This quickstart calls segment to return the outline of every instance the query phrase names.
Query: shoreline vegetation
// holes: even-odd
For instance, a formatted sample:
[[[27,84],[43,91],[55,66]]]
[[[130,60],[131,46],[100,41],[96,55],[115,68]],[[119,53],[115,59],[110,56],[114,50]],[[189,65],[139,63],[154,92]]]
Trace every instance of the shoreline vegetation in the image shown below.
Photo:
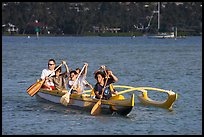
[[[53,37],[56,36],[56,37],[59,36],[94,36],[109,37],[113,36],[114,37],[132,37],[143,36],[150,35],[152,34],[148,34],[139,32],[131,32],[127,33],[127,32],[122,33],[124,32],[112,33],[107,32],[105,33],[96,33],[88,32],[81,35],[69,34],[39,34],[39,36]],[[21,36],[32,37],[37,35],[35,34],[25,34],[9,33],[2,33],[2,36]],[[202,33],[198,33],[184,32],[178,32],[178,36],[202,36]]]
[[[30,36],[34,35],[45,36],[99,36],[103,37],[120,36],[126,36],[131,37],[155,35],[157,34],[163,36],[167,34],[172,37],[172,32],[175,32],[174,36],[195,36],[202,35],[202,2],[93,2],[23,2],[4,2],[2,5],[2,35],[13,36]]]

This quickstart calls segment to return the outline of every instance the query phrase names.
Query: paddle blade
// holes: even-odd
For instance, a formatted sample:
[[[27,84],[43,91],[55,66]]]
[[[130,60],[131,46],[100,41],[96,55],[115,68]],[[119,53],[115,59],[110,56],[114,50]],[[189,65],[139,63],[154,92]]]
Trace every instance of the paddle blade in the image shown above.
[[[35,95],[39,90],[43,84],[45,80],[46,79],[42,80],[31,85],[27,90],[27,92],[31,97]]]
[[[68,93],[67,93],[61,97],[60,102],[62,104],[65,106],[67,106],[69,102],[70,98],[70,94]]]
[[[101,110],[101,98],[94,106],[91,111],[91,115],[95,115],[99,114],[99,113]]]

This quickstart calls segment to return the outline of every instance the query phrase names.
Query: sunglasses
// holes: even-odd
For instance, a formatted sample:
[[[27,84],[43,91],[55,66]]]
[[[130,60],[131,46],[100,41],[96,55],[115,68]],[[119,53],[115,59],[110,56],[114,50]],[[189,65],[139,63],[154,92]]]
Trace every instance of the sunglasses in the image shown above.
[[[48,65],[52,66],[50,65],[56,65],[54,64],[48,64]]]

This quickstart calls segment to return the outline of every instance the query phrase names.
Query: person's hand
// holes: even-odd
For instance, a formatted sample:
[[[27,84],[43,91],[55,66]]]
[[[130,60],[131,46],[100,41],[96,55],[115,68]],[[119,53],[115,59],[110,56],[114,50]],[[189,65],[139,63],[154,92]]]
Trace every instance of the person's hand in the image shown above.
[[[112,74],[113,74],[111,70],[108,70],[107,74],[108,72],[108,75],[112,76]]]
[[[100,69],[105,69],[106,68],[105,65],[101,65]]]
[[[65,65],[66,63],[67,62],[63,60],[61,63]]]
[[[102,99],[104,97],[101,95],[98,96]]]
[[[92,90],[93,88],[91,84],[90,83],[89,86]]]
[[[116,92],[115,90],[114,94],[117,95],[119,95],[117,90]]]
[[[45,80],[49,80],[49,77],[47,76],[46,75]]]
[[[88,67],[88,63],[84,63],[85,66]]]

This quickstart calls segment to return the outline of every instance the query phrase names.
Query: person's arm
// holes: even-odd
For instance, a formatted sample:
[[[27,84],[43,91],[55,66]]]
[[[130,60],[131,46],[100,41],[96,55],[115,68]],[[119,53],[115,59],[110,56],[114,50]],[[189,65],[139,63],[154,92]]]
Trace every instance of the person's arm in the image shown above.
[[[84,78],[84,81],[83,81],[86,87],[91,87],[89,88],[93,89],[92,85],[86,80]]]
[[[92,89],[93,89],[92,85],[90,84],[87,85]]]
[[[64,64],[66,69],[66,73],[69,73],[69,69],[67,63],[66,65],[66,61],[62,61],[62,64]]]
[[[85,67],[83,72],[82,73],[84,77],[86,77],[88,68],[88,63],[84,63]]]
[[[52,77],[46,77],[46,82],[45,83],[52,91],[52,89],[47,83],[47,82],[51,82],[54,83],[55,86],[54,79],[55,76],[50,76]]]
[[[45,83],[44,81],[43,86],[50,89],[51,90],[53,89],[46,83],[49,81],[53,81],[48,77],[46,75],[45,79]]]
[[[118,78],[112,73],[113,72],[109,70],[108,72],[109,76],[111,76],[112,77],[114,82],[118,82]]]
[[[48,76],[45,75],[47,74],[46,71],[48,70],[44,69],[43,68],[41,75],[41,80],[45,79],[45,82],[43,84],[44,87],[51,89],[51,87],[47,84],[47,80],[48,82],[49,80]]]
[[[98,99],[102,98],[101,97],[101,95],[99,95],[99,91],[94,91],[95,94]]]
[[[99,98],[100,100],[101,96],[99,93],[97,83],[94,87],[94,91],[96,98]]]
[[[41,80],[42,80],[46,78],[46,71],[45,73],[46,69],[43,69],[41,74],[41,78],[40,76]]]
[[[69,80],[69,69],[67,63],[66,65],[66,61],[62,61],[62,64],[64,64],[66,71],[60,75],[63,75],[63,78],[67,78],[67,76]]]

